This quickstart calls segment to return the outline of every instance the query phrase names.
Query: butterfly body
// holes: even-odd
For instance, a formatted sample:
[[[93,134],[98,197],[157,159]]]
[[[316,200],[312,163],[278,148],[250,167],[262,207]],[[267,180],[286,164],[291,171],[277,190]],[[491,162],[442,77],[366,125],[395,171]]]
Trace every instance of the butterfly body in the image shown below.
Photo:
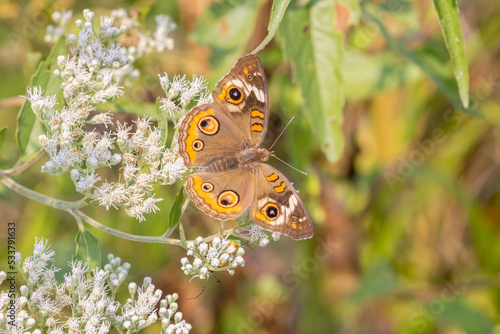
[[[186,190],[198,208],[216,219],[224,220],[237,218],[242,215],[250,208],[250,215],[253,222],[265,229],[282,233],[296,239],[311,238],[313,231],[310,219],[303,203],[290,182],[278,170],[265,163],[272,154],[269,150],[259,147],[262,143],[267,129],[269,109],[267,85],[263,68],[258,57],[253,53],[239,59],[234,68],[215,85],[222,91],[212,93],[214,103],[197,106],[187,113],[180,125],[178,143],[180,153],[187,167],[199,167],[201,172],[190,175],[186,184]]]

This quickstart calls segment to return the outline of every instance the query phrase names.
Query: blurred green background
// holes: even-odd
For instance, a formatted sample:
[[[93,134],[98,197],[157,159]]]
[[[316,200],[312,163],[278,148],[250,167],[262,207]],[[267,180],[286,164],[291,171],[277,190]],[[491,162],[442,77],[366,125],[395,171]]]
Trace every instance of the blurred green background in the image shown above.
[[[245,268],[238,268],[234,276],[223,273],[208,281],[205,291],[196,299],[206,283],[184,275],[180,269],[181,248],[123,240],[90,228],[99,240],[104,255],[111,252],[132,264],[130,279],[138,282],[147,275],[166,293],[178,292],[180,310],[198,333],[500,333],[500,274],[500,106],[499,102],[500,38],[500,1],[460,1],[459,6],[469,72],[470,107],[463,109],[433,1],[301,1],[292,2],[274,40],[259,54],[267,72],[271,117],[266,146],[270,145],[292,116],[297,117],[274,148],[279,157],[309,174],[305,177],[275,160],[271,162],[293,181],[308,209],[316,232],[311,240],[295,242],[286,237],[263,248],[247,251]],[[17,111],[38,63],[51,49],[44,41],[45,28],[53,11],[71,8],[77,19],[85,7],[102,16],[121,6],[138,14],[147,28],[154,29],[154,16],[162,13],[172,16],[178,27],[174,34],[176,49],[136,62],[142,74],[135,88],[127,90],[124,98],[153,108],[157,97],[163,96],[156,74],[200,74],[208,78],[211,89],[241,56],[251,51],[265,38],[272,2],[267,0],[91,1],[4,1],[0,3],[0,128],[7,127],[5,143],[0,154],[0,168],[10,168],[19,158],[15,137]],[[56,265],[65,269],[75,250],[74,238],[78,229],[72,216],[18,196],[1,186],[0,210],[2,217],[1,240],[7,240],[7,221],[16,221],[18,229],[16,247],[24,256],[31,253],[35,236],[48,238],[56,254]],[[163,233],[171,204],[182,183],[169,187],[156,187],[162,212],[148,215],[142,224],[120,211],[89,207],[84,211],[102,223],[129,233],[154,236]],[[79,198],[68,175],[55,177],[39,172],[45,158],[17,177],[16,181],[34,190],[65,201]],[[189,239],[217,232],[217,223],[191,206],[181,219]],[[321,51],[335,61],[332,76],[309,66]],[[0,270],[6,263],[6,251],[0,252]],[[333,15],[331,21],[323,14],[326,7]],[[116,177],[110,169],[104,177]],[[159,326],[145,332],[159,332]]]

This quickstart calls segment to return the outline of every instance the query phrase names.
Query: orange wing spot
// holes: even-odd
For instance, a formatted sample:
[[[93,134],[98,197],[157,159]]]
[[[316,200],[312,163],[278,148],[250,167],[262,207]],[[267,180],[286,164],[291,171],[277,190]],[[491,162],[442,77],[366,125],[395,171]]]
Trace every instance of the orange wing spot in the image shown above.
[[[264,221],[267,223],[269,219],[261,213],[260,212],[256,212],[255,215],[256,218],[257,216],[257,219]]]
[[[227,89],[223,88],[221,91],[221,94],[218,95],[218,98],[222,101],[224,101],[227,95]]]
[[[297,224],[294,222],[292,222],[292,229],[296,230],[297,228]]]
[[[285,190],[286,186],[287,185],[283,182],[279,185],[281,186],[274,187],[274,190],[279,193],[281,193]]]
[[[224,213],[231,213],[237,211],[237,212],[241,211],[241,206],[237,205],[228,208],[224,208],[217,203],[217,198],[214,194],[206,192],[202,190],[202,184],[204,183],[200,177],[193,175],[189,177],[193,179],[193,189],[196,191],[197,195],[203,199],[203,202],[210,206],[210,208],[219,212]]]
[[[273,182],[279,179],[279,176],[275,173],[271,174],[271,175],[266,177],[267,180],[271,182]]]
[[[248,75],[249,73],[248,68],[245,68],[244,71],[245,75]]]
[[[264,127],[260,124],[253,124],[251,127],[251,131],[256,132],[261,132],[263,128]]]
[[[263,113],[258,110],[253,110],[251,113],[251,117],[258,117],[262,119],[264,119],[265,116],[264,113]]]
[[[256,212],[255,214],[256,218],[270,225],[275,225],[271,222],[272,221],[265,216],[265,215],[260,212]]]
[[[302,228],[302,225],[299,225],[299,230],[302,230],[303,226]]]
[[[197,125],[200,119],[208,115],[213,115],[215,110],[211,108],[205,111],[199,112],[201,113],[194,117],[193,116],[193,120],[189,123],[188,131],[188,135],[185,142],[186,146],[186,151],[189,156],[191,164],[192,162],[193,164],[196,159],[197,153],[193,148],[193,143],[197,138],[196,131],[197,133]]]

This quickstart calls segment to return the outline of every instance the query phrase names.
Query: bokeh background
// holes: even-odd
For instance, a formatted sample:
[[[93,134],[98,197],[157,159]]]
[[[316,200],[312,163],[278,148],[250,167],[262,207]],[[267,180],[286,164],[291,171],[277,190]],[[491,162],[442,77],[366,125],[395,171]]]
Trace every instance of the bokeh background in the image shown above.
[[[179,292],[180,310],[198,333],[500,333],[500,276],[500,106],[499,102],[500,42],[500,1],[459,1],[470,79],[470,108],[461,107],[448,53],[432,1],[332,1],[336,16],[331,23],[338,37],[335,45],[314,45],[330,48],[338,58],[333,115],[318,113],[300,88],[308,78],[297,76],[293,69],[305,60],[288,49],[293,39],[293,10],[304,11],[314,26],[316,17],[306,11],[317,1],[293,1],[275,38],[260,54],[268,78],[271,118],[266,144],[268,148],[292,116],[297,117],[274,148],[278,157],[309,174],[305,177],[275,160],[271,162],[293,181],[308,209],[316,232],[311,240],[295,242],[286,237],[265,247],[247,251],[245,268],[239,268],[233,277],[224,272],[205,282],[185,276],[180,269],[180,258],[186,255],[180,247],[139,243],[121,239],[94,229],[104,255],[110,252],[132,264],[130,280],[138,281],[147,275],[166,293]],[[266,37],[271,0],[70,1],[1,1],[0,6],[0,127],[8,126],[0,158],[0,168],[10,168],[20,157],[15,142],[16,116],[37,63],[49,53],[50,47],[43,39],[52,11],[72,8],[76,19],[86,7],[103,16],[120,6],[137,13],[146,27],[153,28],[154,15],[169,14],[179,26],[174,33],[175,49],[137,62],[142,75],[135,88],[127,90],[124,98],[136,103],[136,115],[153,109],[157,97],[162,95],[157,73],[205,75],[211,88],[234,64],[239,57],[253,50]],[[31,253],[35,236],[48,238],[56,254],[56,265],[65,269],[75,250],[76,223],[71,216],[21,197],[0,186],[1,244],[6,240],[6,222],[17,221],[17,250],[26,255]],[[182,183],[158,188],[162,211],[141,223],[116,210],[89,207],[85,212],[106,225],[132,234],[159,235],[164,232],[169,208]],[[15,179],[29,188],[59,199],[75,200],[79,198],[68,175],[55,177],[39,172],[43,159]],[[181,219],[189,239],[216,233],[218,224],[191,206]],[[330,128],[342,139],[330,153],[322,144],[325,138],[315,130],[318,123],[338,123]],[[309,33],[310,25],[296,28],[297,40]],[[0,269],[6,264],[4,250],[0,254]],[[119,114],[121,118],[133,120],[135,116]],[[339,105],[343,119],[334,114]],[[159,326],[145,332],[159,332]]]

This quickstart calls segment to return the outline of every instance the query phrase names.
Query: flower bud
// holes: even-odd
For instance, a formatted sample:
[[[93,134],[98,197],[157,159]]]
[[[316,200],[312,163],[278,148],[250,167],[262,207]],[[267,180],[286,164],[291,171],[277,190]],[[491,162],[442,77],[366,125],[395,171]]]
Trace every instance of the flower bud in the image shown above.
[[[175,323],[177,323],[181,321],[183,316],[182,312],[177,312],[176,314],[175,312],[174,319]]]

